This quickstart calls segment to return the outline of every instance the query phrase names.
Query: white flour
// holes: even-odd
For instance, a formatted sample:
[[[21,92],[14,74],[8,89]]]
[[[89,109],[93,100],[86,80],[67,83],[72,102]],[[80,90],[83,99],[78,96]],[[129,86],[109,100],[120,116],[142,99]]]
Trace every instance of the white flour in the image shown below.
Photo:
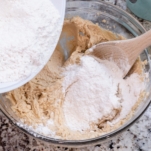
[[[143,89],[143,85],[139,78],[137,74],[134,74],[125,80],[122,77],[122,71],[112,62],[105,60],[96,61],[93,57],[89,56],[85,56],[81,58],[81,65],[71,65],[67,67],[64,74],[65,78],[63,83],[63,87],[66,94],[65,100],[63,105],[63,109],[67,127],[74,131],[82,131],[90,128],[91,124],[100,123],[104,121],[104,120],[111,121],[113,120],[113,124],[126,117],[130,113],[131,109],[138,99],[140,93]],[[114,118],[117,113],[118,115],[117,119]]]
[[[56,43],[57,43],[61,29],[60,17],[59,13],[52,4],[50,0],[0,0],[0,59],[0,83],[18,80],[28,76],[33,72],[37,70],[41,66],[42,66],[48,61],[50,54],[51,48],[53,52]]]

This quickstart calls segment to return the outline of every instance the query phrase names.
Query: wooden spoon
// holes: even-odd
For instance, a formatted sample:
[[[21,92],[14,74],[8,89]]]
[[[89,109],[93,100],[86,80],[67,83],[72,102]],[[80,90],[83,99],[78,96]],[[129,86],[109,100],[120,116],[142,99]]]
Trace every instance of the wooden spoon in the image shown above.
[[[151,30],[149,30],[149,31],[142,35],[132,39],[125,40],[121,40],[115,41],[105,42],[98,44],[91,49],[91,54],[101,59],[104,59],[114,61],[123,72],[123,76],[124,78],[136,60],[137,58],[144,49],[151,45]]]

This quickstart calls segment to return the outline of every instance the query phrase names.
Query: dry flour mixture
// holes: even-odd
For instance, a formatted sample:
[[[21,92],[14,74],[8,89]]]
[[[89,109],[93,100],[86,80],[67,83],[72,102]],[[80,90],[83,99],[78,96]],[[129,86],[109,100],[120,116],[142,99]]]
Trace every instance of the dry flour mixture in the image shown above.
[[[98,59],[90,55],[86,55],[81,57],[78,65],[74,64],[75,65],[70,65],[65,68],[64,74],[63,87],[65,95],[63,106],[63,114],[64,112],[66,126],[73,131],[79,131],[81,132],[91,128],[95,129],[97,124],[103,126],[104,121],[108,121],[112,125],[118,122],[124,118],[128,115],[138,99],[141,91],[143,92],[144,86],[138,74],[134,73],[129,77],[127,79],[123,79],[122,72],[117,66],[116,64],[107,60],[102,60]]]
[[[61,29],[60,16],[58,10],[54,6],[50,0],[0,0],[0,59],[0,83],[13,81],[21,79],[29,76],[32,72],[36,71],[39,66],[43,66],[48,60],[49,54],[51,50],[57,42],[59,33],[60,33]]]

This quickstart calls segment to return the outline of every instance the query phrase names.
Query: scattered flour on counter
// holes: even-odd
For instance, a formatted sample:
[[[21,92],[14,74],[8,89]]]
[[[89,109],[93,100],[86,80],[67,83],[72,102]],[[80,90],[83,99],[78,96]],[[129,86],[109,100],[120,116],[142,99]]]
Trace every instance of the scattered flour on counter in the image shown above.
[[[133,74],[125,80],[122,77],[122,71],[112,62],[105,60],[97,60],[90,56],[82,56],[80,64],[72,65],[67,66],[64,74],[63,89],[66,95],[64,100],[63,109],[67,127],[71,130],[76,131],[81,131],[89,129],[92,124],[100,124],[106,121],[110,121],[115,123],[124,118],[129,114],[132,108],[138,99],[140,92],[144,89],[143,81],[142,83],[138,74]],[[115,116],[118,118],[114,120]]]
[[[0,59],[0,83],[18,80],[28,76],[42,66],[48,61],[50,55],[50,51],[54,52],[53,51],[58,40],[62,25],[61,25],[59,12],[56,9],[50,0],[9,0],[0,0]]]

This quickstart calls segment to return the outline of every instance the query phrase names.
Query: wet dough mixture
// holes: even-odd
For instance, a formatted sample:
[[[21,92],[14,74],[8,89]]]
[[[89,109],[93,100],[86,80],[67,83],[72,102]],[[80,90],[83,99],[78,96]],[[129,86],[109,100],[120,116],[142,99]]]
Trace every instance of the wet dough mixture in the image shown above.
[[[137,100],[132,103],[132,107],[125,117],[124,114],[128,110],[129,106],[123,110],[121,105],[123,100],[115,99],[115,105],[113,102],[113,107],[108,111],[107,106],[111,106],[112,100],[107,105],[103,107],[104,113],[100,119],[99,118],[94,121],[93,120],[95,116],[95,110],[85,110],[86,112],[80,114],[76,111],[79,111],[86,108],[85,104],[78,108],[78,104],[81,100],[73,100],[75,107],[72,104],[71,98],[72,96],[71,89],[75,90],[74,87],[74,82],[70,85],[65,77],[65,76],[69,78],[69,80],[76,78],[75,74],[76,74],[75,70],[77,70],[77,78],[80,74],[81,70],[79,67],[82,61],[82,65],[85,66],[94,62],[98,63],[98,70],[99,68],[99,61],[97,62],[94,57],[87,57],[86,50],[90,48],[94,45],[101,42],[113,40],[117,40],[123,39],[123,37],[101,28],[97,25],[89,21],[84,20],[79,17],[75,17],[70,20],[66,20],[64,24],[63,31],[61,37],[70,37],[67,44],[66,48],[63,48],[62,42],[59,43],[57,47],[49,61],[42,71],[32,80],[23,86],[17,89],[12,91],[7,94],[7,98],[12,102],[12,108],[15,113],[20,117],[25,124],[32,126],[35,131],[51,137],[54,137],[63,139],[76,140],[96,137],[111,131],[117,128],[121,125],[130,117],[144,95],[144,93],[142,89],[135,91],[135,95],[137,95]],[[143,85],[142,66],[140,60],[138,59],[131,70],[129,74],[130,76],[133,72],[133,78],[138,79],[134,81],[140,85],[138,86]],[[97,108],[98,105],[89,102],[88,105]],[[118,88],[117,93],[117,97],[123,93]],[[68,85],[68,92],[67,90],[64,85]],[[114,69],[114,65],[106,63],[108,66],[112,65]],[[63,49],[67,50],[64,55]],[[78,123],[83,122],[80,127]],[[74,115],[74,112],[77,112],[77,116]],[[129,79],[129,83],[134,82]],[[69,55],[71,57],[67,60],[66,60]],[[74,71],[72,75],[70,71]],[[84,120],[88,118],[87,122]],[[121,117],[118,121],[118,117]],[[101,67],[104,69],[104,66]],[[85,90],[89,90],[88,88]],[[65,96],[69,96],[68,98]],[[73,118],[74,116],[76,120]]]

